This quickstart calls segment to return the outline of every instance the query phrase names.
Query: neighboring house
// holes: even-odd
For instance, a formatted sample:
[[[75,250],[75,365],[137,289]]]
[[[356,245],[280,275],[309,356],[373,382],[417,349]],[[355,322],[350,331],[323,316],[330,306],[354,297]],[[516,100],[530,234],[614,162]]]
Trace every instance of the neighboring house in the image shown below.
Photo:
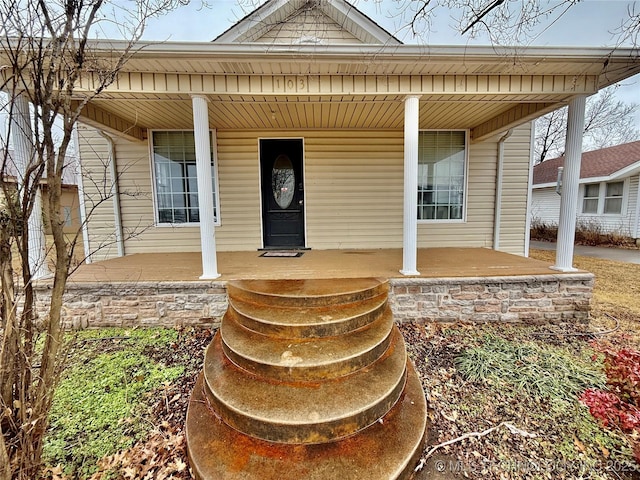
[[[403,273],[412,274],[417,247],[451,246],[493,248],[520,255],[527,254],[532,119],[639,72],[640,65],[630,50],[567,48],[530,48],[502,49],[493,47],[405,45],[344,0],[270,0],[209,43],[151,42],[135,52],[113,84],[84,108],[79,140],[84,179],[82,199],[93,214],[88,223],[85,247],[94,252],[93,260],[144,252],[203,251],[203,278],[216,278],[216,251],[246,251],[268,248],[353,249],[364,248],[404,248]],[[109,58],[124,42],[95,42]],[[79,89],[92,87],[89,79]]]
[[[640,237],[639,231],[640,213],[639,190],[640,168],[640,141],[582,153],[577,222],[587,225],[594,223],[600,226],[604,232],[613,232],[636,239]],[[531,212],[532,221],[542,222],[548,225],[558,225],[560,197],[556,192],[558,168],[563,166],[564,157],[544,161],[533,168],[533,188]]]
[[[70,160],[67,166],[63,169],[60,217],[64,220],[64,233],[68,235],[75,235],[81,228],[77,177],[74,165]],[[16,185],[17,168],[13,159],[14,155],[12,149],[9,149],[3,173],[3,181],[12,185]],[[47,221],[48,211],[48,206],[46,202],[47,195],[43,195],[42,215],[45,221],[43,223],[46,235],[50,235],[51,230],[49,222]],[[47,191],[46,174],[40,183],[42,191]],[[0,159],[4,159],[4,151],[0,148]]]

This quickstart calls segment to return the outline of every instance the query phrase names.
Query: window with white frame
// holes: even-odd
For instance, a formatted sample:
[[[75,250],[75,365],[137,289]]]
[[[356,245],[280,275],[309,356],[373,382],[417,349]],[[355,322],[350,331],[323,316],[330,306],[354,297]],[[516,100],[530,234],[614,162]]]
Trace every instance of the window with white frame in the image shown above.
[[[624,182],[612,182],[606,184],[606,188],[603,213],[606,214],[621,214],[622,210],[622,203],[624,186]]]
[[[200,221],[199,210],[197,176],[194,135],[193,131],[154,131],[152,135],[152,143],[157,219],[158,224],[173,224],[196,223]],[[214,161],[215,144],[214,137],[211,133],[211,165],[214,206],[214,221],[219,224],[218,212],[217,183],[216,167]]]
[[[586,184],[584,188],[583,209],[583,213],[598,214],[598,209],[600,184],[596,183],[597,184]]]
[[[466,168],[466,131],[419,131],[418,168],[418,220],[462,220],[464,209],[464,195]]]
[[[618,181],[616,182],[606,182],[585,184],[582,205],[582,214],[597,214],[618,215],[622,213],[624,189],[624,181]]]

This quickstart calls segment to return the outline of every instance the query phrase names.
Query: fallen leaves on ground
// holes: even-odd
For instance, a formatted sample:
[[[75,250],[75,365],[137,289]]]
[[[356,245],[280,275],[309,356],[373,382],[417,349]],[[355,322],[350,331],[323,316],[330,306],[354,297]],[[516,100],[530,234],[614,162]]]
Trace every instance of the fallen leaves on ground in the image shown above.
[[[628,480],[640,478],[640,466],[627,466],[618,462],[621,447],[615,445],[616,438],[602,434],[599,430],[577,431],[575,425],[580,422],[589,425],[589,411],[575,400],[562,412],[553,411],[559,407],[542,398],[510,395],[498,385],[467,382],[455,368],[455,358],[467,349],[480,346],[487,331],[511,342],[534,342],[560,347],[578,355],[594,338],[608,348],[640,348],[640,266],[631,266],[628,271],[615,262],[577,258],[577,266],[597,274],[592,319],[588,325],[565,324],[530,327],[503,325],[405,323],[400,326],[409,354],[419,373],[428,402],[429,429],[420,469],[414,480],[463,478],[497,480],[522,479],[575,479]],[[149,400],[149,413],[145,420],[154,426],[147,439],[118,454],[102,459],[99,472],[92,479],[190,479],[184,436],[184,425],[188,403],[206,348],[215,332],[211,329],[181,328],[179,340],[168,349],[149,348],[145,353],[169,366],[178,363],[185,366],[185,375],[177,381],[166,385]],[[471,438],[443,447],[427,460],[425,455],[433,446],[473,432],[482,432],[505,422],[530,435],[519,435],[506,428],[496,429],[484,436]],[[49,470],[49,478],[63,480],[55,468]],[[536,258],[545,259],[548,253],[532,252]],[[597,333],[611,331],[604,336]]]

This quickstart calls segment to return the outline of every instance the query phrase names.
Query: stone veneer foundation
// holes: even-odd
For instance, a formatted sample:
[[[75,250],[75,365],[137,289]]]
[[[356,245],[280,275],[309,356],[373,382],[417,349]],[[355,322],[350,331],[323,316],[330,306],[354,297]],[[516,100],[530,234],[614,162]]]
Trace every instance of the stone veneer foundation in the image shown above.
[[[390,279],[389,301],[395,318],[399,321],[490,322],[504,322],[530,324],[588,321],[594,278],[589,272],[562,274],[500,277],[404,278]],[[64,318],[66,326],[74,328],[117,326],[160,326],[218,324],[227,307],[226,281],[198,281],[194,282],[142,282],[98,284],[94,283],[69,284],[64,299]],[[50,293],[48,285],[44,283],[37,286],[37,309],[42,316],[47,310]]]

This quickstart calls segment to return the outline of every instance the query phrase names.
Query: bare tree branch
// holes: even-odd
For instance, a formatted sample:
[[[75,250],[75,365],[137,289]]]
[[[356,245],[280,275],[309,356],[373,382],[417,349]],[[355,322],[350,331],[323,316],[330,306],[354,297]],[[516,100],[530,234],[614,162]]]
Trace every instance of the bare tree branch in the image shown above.
[[[602,90],[597,94],[591,97],[587,101],[583,134],[583,150],[593,150],[630,142],[640,139],[640,131],[635,121],[634,115],[639,108],[639,104],[619,102],[615,95],[618,86],[615,85]],[[567,109],[565,107],[548,114],[536,120],[535,156],[537,164],[549,158],[554,158],[564,154],[564,145],[566,133]]]

